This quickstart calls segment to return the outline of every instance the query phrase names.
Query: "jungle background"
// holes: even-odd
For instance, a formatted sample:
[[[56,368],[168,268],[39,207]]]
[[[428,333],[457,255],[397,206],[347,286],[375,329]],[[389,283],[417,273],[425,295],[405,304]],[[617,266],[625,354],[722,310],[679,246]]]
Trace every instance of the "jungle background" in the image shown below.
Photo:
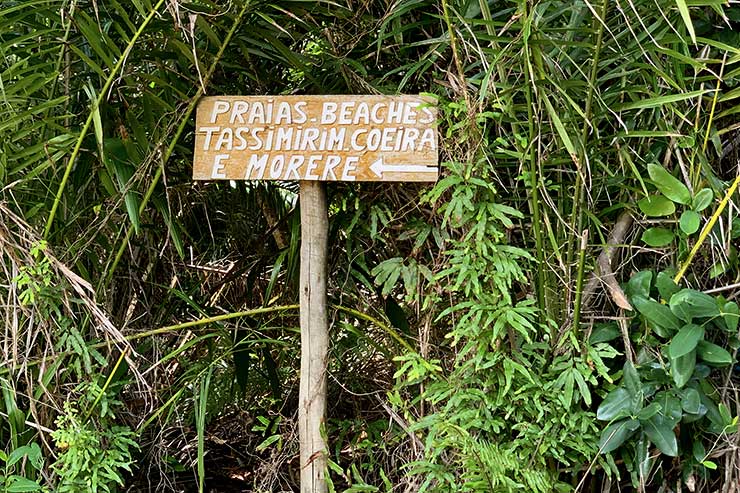
[[[441,175],[437,184],[331,184],[329,188],[331,341],[328,423],[330,489],[354,492],[740,491],[738,324],[738,194],[740,143],[740,4],[723,0],[234,0],[227,2],[164,0],[1,0],[0,5],[0,346],[0,490],[4,492],[225,491],[296,491],[298,478],[297,408],[299,345],[297,286],[300,228],[296,183],[192,182],[194,108],[202,95],[319,94],[429,94],[438,101]]]

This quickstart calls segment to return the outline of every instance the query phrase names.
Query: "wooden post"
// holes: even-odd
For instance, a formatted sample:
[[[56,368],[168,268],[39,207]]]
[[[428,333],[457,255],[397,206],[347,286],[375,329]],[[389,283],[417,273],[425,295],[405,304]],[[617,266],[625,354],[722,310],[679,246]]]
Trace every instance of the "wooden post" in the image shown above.
[[[325,475],[327,467],[327,445],[322,435],[322,429],[325,422],[327,393],[328,330],[327,303],[327,281],[328,215],[324,183],[313,181],[300,181],[301,238],[300,281],[300,309],[301,363],[298,418],[299,422],[301,493],[324,493],[328,490]]]

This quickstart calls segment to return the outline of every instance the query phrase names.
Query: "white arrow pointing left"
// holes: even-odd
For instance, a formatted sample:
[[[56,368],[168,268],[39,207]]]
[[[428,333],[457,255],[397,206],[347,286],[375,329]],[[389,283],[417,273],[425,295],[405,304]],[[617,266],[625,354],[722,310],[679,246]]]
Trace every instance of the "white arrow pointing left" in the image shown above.
[[[381,156],[369,166],[372,172],[381,179],[384,172],[405,173],[437,173],[437,168],[433,166],[406,164],[385,164]]]

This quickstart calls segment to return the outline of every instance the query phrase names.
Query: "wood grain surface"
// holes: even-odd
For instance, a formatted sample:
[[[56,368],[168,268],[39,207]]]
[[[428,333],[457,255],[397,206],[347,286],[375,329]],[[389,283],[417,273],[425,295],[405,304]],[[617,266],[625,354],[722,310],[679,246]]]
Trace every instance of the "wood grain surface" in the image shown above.
[[[438,174],[436,111],[433,99],[419,96],[218,96],[202,98],[197,109],[193,179],[198,180],[292,180],[329,181],[436,181]]]

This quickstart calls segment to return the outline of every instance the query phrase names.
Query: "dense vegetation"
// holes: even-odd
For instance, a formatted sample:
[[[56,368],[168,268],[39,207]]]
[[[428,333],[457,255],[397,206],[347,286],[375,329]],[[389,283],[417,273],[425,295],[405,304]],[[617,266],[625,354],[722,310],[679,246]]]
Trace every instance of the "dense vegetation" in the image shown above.
[[[298,262],[300,227],[296,183],[192,183],[193,109],[203,94],[430,94],[438,100],[442,177],[435,185],[330,184],[331,332],[329,436],[331,489],[338,491],[734,491],[740,479],[739,395],[737,370],[740,221],[737,217],[740,144],[740,6],[722,0],[358,1],[0,0],[0,244],[2,328],[0,378],[0,491],[294,491],[297,487]]]

